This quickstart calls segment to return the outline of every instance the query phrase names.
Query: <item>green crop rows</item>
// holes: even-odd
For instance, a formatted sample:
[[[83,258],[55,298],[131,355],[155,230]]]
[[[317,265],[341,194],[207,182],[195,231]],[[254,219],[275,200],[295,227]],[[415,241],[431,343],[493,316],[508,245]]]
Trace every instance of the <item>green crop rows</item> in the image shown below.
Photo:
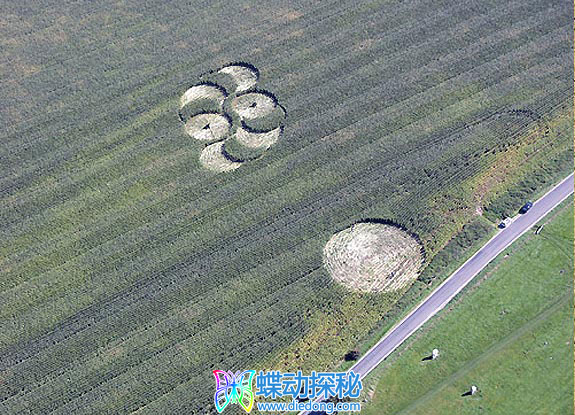
[[[208,412],[213,392],[212,369],[234,370],[278,367],[332,369],[375,328],[403,293],[360,296],[333,284],[322,265],[322,248],[334,233],[364,219],[387,219],[420,236],[429,263],[482,207],[493,221],[544,189],[572,169],[572,8],[564,1],[459,2],[433,1],[224,2],[100,1],[78,6],[76,2],[51,0],[40,5],[4,1],[0,25],[0,72],[3,94],[0,140],[0,413],[69,414],[175,414]],[[287,112],[281,137],[264,155],[233,172],[215,174],[202,168],[197,157],[203,145],[187,136],[178,117],[179,97],[201,74],[232,62],[250,62],[262,72],[258,87],[273,92]]]

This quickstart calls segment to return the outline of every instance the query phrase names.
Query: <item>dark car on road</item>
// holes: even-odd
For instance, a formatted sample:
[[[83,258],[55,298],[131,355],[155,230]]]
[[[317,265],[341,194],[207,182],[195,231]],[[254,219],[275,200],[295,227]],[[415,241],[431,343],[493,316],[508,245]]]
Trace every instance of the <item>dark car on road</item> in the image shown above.
[[[512,219],[510,218],[505,218],[499,223],[498,228],[501,229],[505,229],[512,221]]]
[[[526,211],[529,211],[533,205],[534,204],[530,201],[523,205],[519,211],[520,214],[524,214],[528,212]]]

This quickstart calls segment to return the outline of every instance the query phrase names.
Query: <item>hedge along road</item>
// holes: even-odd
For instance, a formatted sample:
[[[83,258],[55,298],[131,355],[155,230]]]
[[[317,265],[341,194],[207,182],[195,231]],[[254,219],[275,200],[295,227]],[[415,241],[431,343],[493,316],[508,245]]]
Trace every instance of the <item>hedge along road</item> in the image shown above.
[[[366,376],[418,329],[433,316],[442,309],[485,267],[503,251],[574,192],[574,175],[571,174],[537,201],[527,213],[519,216],[504,229],[500,231],[445,281],[438,287],[416,308],[412,312],[393,328],[353,366],[349,370],[359,374],[362,379]],[[305,415],[311,413],[303,411],[299,415]]]

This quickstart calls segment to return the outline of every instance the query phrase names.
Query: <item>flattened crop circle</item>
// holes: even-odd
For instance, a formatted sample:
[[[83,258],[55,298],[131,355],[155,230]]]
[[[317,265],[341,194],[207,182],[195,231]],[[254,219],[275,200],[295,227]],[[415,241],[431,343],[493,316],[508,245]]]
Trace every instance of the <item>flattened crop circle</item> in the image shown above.
[[[186,134],[206,145],[200,156],[200,164],[210,170],[217,172],[232,171],[249,161],[261,158],[267,150],[277,142],[283,131],[283,123],[286,117],[286,112],[272,93],[256,87],[259,77],[259,72],[255,66],[244,62],[227,65],[216,71],[212,71],[200,76],[200,82],[188,88],[180,98],[178,116],[184,127]]]
[[[213,113],[201,113],[190,118],[185,125],[185,129],[188,135],[198,140],[205,141],[217,141],[222,140],[227,136],[231,126],[229,119],[224,115]]]
[[[195,101],[205,99],[209,99],[217,101],[221,106],[226,98],[226,94],[225,90],[217,85],[208,83],[204,83],[202,84],[198,84],[191,87],[181,96],[180,101],[180,109],[187,105]]]
[[[388,224],[364,222],[354,225],[334,235],[327,243],[324,249],[323,258],[325,266],[334,280],[351,290],[362,292],[390,292],[397,291],[411,284],[418,276],[423,260],[423,253],[421,245],[412,235],[396,226]]]
[[[277,104],[274,98],[266,94],[258,92],[252,92],[239,95],[232,100],[231,105],[232,109],[243,119],[252,119],[265,116],[272,113],[275,108],[276,108]]]
[[[252,65],[247,64],[243,63],[244,64],[234,64],[223,67],[218,72],[230,75],[233,78],[236,85],[236,93],[242,92],[254,87],[258,81],[259,75],[259,71]]]
[[[236,130],[235,136],[238,141],[243,145],[248,148],[268,148],[275,144],[279,138],[281,132],[281,128],[277,128],[273,130],[261,133],[257,133],[251,132],[241,127]]]
[[[200,163],[206,168],[213,171],[224,172],[228,171],[232,171],[240,167],[243,163],[229,160],[223,153],[223,142],[218,142],[205,147],[200,156]]]

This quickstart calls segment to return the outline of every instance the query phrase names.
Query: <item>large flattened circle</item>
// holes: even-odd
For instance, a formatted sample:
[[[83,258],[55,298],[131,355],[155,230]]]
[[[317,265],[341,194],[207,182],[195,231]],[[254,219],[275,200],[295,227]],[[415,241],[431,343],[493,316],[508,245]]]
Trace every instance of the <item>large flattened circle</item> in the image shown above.
[[[327,243],[324,249],[324,264],[334,280],[350,290],[362,292],[392,292],[400,290],[411,284],[417,277],[423,261],[423,254],[421,245],[413,236],[397,227],[389,224],[362,222],[335,234]]]

